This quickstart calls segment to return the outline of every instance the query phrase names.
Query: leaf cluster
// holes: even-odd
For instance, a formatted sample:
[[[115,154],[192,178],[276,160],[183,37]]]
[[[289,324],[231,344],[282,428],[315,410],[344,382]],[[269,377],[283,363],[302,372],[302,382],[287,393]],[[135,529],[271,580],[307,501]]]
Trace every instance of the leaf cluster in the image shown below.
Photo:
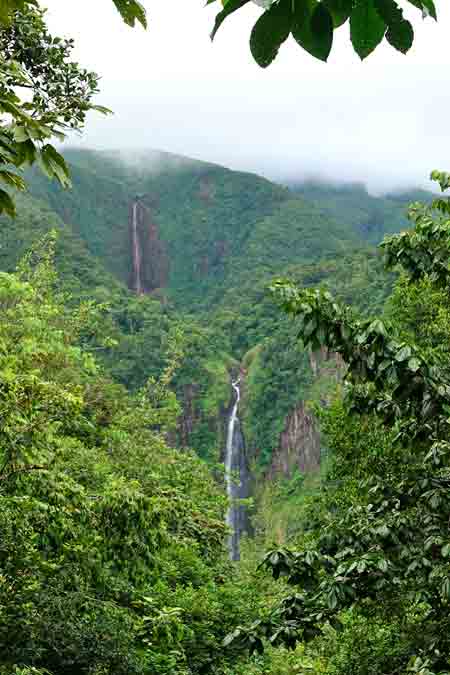
[[[350,39],[355,52],[363,59],[373,52],[383,39],[400,52],[405,53],[411,48],[414,38],[413,25],[403,15],[403,11],[395,0],[273,0],[256,22],[250,35],[250,48],[255,61],[264,68],[271,64],[276,57],[280,48],[290,35],[303,49],[316,58],[324,61],[328,59],[333,43],[334,31],[348,22],[350,26]],[[223,10],[217,15],[212,35],[212,39],[226,18],[243,7],[250,0],[225,0]],[[424,16],[431,16],[436,19],[436,11],[433,0],[408,0],[409,4],[420,10]]]

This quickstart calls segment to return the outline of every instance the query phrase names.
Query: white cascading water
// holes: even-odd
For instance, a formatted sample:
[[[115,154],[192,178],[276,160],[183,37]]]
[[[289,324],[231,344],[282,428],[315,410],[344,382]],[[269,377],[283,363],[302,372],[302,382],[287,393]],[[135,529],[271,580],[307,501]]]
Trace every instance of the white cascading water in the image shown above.
[[[134,201],[132,209],[132,238],[133,260],[134,284],[134,289],[139,296],[142,292],[141,269],[141,253],[137,227],[137,210],[138,202]]]
[[[239,560],[239,540],[240,536],[239,525],[239,506],[233,502],[238,495],[240,486],[236,484],[236,478],[233,474],[235,467],[238,468],[239,464],[239,458],[235,457],[235,427],[238,420],[238,409],[240,398],[239,378],[237,381],[231,383],[236,396],[228,423],[225,460],[225,476],[227,495],[229,502],[226,517],[226,522],[231,531],[228,543],[229,556],[231,560]]]

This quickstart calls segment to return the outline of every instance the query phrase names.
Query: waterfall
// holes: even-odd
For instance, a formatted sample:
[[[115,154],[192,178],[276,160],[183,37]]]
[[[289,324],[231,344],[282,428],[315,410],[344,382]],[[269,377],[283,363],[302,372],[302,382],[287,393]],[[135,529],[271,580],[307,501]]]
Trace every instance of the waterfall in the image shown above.
[[[141,264],[141,250],[138,232],[137,211],[138,201],[134,201],[132,208],[131,228],[132,236],[132,246],[133,268],[133,287],[138,295],[142,294]]]
[[[226,516],[226,522],[231,531],[228,542],[229,558],[235,562],[240,559],[240,538],[243,531],[247,529],[247,520],[246,507],[235,501],[248,497],[248,473],[243,435],[241,430],[238,415],[238,410],[240,399],[240,383],[239,379],[231,384],[235,397],[228,423],[225,457],[225,476],[227,496],[229,500],[229,504]]]

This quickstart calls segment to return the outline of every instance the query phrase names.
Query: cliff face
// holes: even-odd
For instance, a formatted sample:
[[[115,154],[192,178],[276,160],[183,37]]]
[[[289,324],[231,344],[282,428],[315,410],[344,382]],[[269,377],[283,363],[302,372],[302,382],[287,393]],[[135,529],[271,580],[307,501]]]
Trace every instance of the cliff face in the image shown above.
[[[280,435],[278,446],[272,456],[272,461],[268,474],[272,478],[280,474],[286,477],[291,477],[296,469],[303,473],[311,473],[319,470],[321,454],[321,437],[319,423],[306,401],[302,400],[294,408],[285,419],[285,426]],[[329,353],[325,349],[318,352],[310,354],[310,364],[314,379],[312,398],[322,405],[326,405],[329,397],[329,393],[334,389],[334,385],[341,380],[344,367],[342,360],[337,354]]]
[[[279,473],[289,478],[297,467],[303,474],[317,471],[320,467],[320,456],[321,442],[318,422],[313,413],[309,411],[306,403],[302,400],[286,418],[285,427],[281,434],[278,447],[273,455],[272,463],[269,474],[273,477]]]
[[[149,293],[158,289],[167,287],[169,278],[169,261],[165,244],[160,238],[159,228],[152,217],[150,210],[137,198],[130,208],[129,223],[129,246],[131,262],[130,269],[129,287],[134,289],[139,293]]]
[[[215,363],[197,361],[193,367],[189,377],[180,382],[175,384],[176,395],[181,406],[181,411],[174,436],[171,440],[173,445],[183,448],[189,447],[195,449],[201,457],[215,463],[223,459],[222,455],[226,436],[230,397],[230,379],[226,364],[219,361]],[[192,358],[188,361],[192,366]]]
[[[199,386],[197,383],[190,383],[184,385],[182,389],[182,411],[178,420],[177,430],[179,443],[183,449],[192,445],[192,436],[195,429],[201,418],[200,412],[198,408]]]

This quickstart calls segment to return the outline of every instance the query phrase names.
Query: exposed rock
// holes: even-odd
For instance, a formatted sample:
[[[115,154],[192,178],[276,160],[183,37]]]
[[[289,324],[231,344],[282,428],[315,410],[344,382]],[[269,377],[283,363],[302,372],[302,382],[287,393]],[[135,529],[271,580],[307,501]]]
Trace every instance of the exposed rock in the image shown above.
[[[139,198],[130,207],[130,223],[129,227],[130,235],[131,269],[129,286],[141,293],[150,293],[157,289],[165,288],[168,284],[169,272],[169,259],[166,252],[165,244],[159,237],[159,228],[152,217],[149,209],[144,205]],[[139,265],[136,265],[136,258],[139,258]],[[138,273],[140,278],[135,278]]]
[[[179,442],[182,447],[187,447],[191,445],[190,439],[195,426],[200,417],[198,409],[196,404],[199,391],[199,385],[195,383],[190,383],[183,386],[182,403],[182,412],[178,420],[177,429]]]
[[[321,454],[321,437],[319,423],[306,401],[302,400],[294,408],[286,418],[284,428],[280,435],[278,446],[272,456],[272,462],[268,473],[271,478],[280,474],[286,477],[291,477],[296,468],[303,473],[311,473],[319,470]],[[323,349],[318,352],[310,353],[310,360],[311,369],[316,380],[322,379],[333,380],[337,383],[342,377],[344,364],[340,356]],[[327,397],[325,393],[319,400],[323,405],[327,405]]]
[[[281,473],[287,477],[291,476],[296,467],[303,473],[310,473],[316,471],[320,468],[320,434],[317,421],[314,415],[309,411],[305,402],[301,401],[286,419],[285,427],[280,436],[279,445],[273,456],[271,471],[272,475]]]

